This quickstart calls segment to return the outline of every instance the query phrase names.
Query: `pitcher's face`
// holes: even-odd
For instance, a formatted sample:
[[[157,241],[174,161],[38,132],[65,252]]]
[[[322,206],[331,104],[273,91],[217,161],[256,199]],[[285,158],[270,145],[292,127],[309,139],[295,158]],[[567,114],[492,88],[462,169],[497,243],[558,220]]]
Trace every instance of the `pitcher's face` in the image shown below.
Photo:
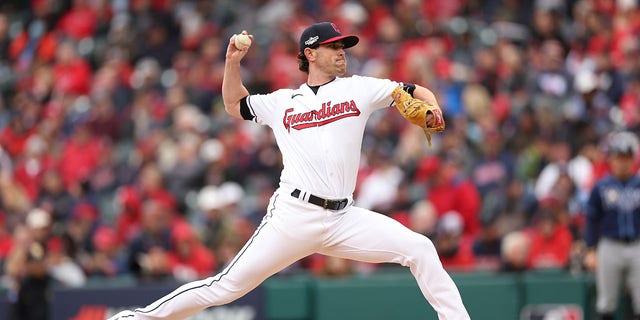
[[[317,54],[317,58],[315,62],[319,70],[329,75],[336,76],[343,76],[346,72],[347,62],[344,48],[344,44],[340,41],[330,43],[321,45],[315,49]]]

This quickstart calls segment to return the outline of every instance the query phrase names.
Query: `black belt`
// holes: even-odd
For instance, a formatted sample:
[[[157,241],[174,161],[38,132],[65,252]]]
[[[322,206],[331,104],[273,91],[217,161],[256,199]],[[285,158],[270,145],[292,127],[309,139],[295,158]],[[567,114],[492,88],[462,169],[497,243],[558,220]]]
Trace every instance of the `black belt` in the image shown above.
[[[630,244],[635,243],[635,242],[640,240],[640,238],[636,237],[633,238],[629,237],[626,237],[622,238],[617,238],[613,239],[614,241],[619,242],[626,244]]]
[[[321,207],[325,209],[336,210],[340,210],[346,207],[348,203],[348,199],[341,199],[335,200],[327,199],[316,196],[312,194],[309,194],[308,202]],[[299,189],[295,189],[290,195],[294,197],[300,199],[299,197],[301,192]]]

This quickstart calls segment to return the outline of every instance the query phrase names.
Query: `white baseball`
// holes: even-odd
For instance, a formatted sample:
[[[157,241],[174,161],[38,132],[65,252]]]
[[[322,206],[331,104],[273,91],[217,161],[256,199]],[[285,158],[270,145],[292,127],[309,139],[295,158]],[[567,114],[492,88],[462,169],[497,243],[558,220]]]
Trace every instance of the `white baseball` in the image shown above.
[[[235,46],[238,50],[242,50],[242,48],[247,47],[249,47],[251,44],[251,40],[249,36],[245,34],[239,34],[235,36],[234,40]]]

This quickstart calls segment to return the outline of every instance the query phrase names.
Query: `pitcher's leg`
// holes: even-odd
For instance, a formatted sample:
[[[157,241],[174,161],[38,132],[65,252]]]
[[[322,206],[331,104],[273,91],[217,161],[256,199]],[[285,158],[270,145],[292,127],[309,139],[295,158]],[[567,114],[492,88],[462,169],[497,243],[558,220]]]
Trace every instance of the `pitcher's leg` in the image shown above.
[[[263,222],[253,235],[225,270],[215,276],[202,280],[191,282],[184,285],[144,308],[137,309],[128,316],[121,316],[121,319],[183,319],[208,307],[226,304],[244,295],[256,287],[268,277],[281,270],[292,263],[311,253],[315,248],[313,244],[295,241],[280,232],[270,222]],[[111,319],[120,319],[115,317]]]
[[[339,217],[331,227],[331,233],[326,247],[321,250],[323,254],[373,263],[393,262],[409,267],[417,282],[424,296],[437,312],[440,319],[446,319],[465,320],[470,319],[457,288],[455,284],[442,266],[433,244],[429,239],[408,229],[398,222],[386,216],[371,211],[356,207],[352,207],[349,212]]]

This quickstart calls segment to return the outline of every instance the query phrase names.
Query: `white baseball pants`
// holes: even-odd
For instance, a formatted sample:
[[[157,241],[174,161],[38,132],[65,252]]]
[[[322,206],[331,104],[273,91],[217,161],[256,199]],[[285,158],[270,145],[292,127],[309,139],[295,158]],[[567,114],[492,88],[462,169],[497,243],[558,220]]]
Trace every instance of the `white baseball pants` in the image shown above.
[[[208,307],[226,304],[246,294],[272,275],[300,259],[316,252],[327,255],[373,263],[396,263],[409,267],[418,283],[420,290],[442,320],[465,320],[470,319],[455,284],[443,268],[432,243],[428,238],[414,232],[387,216],[354,206],[349,206],[339,211],[327,210],[291,196],[291,191],[280,187],[273,195],[262,223],[230,264],[220,273],[212,277],[182,285],[177,289],[146,307],[116,315],[112,319],[183,319]]]

